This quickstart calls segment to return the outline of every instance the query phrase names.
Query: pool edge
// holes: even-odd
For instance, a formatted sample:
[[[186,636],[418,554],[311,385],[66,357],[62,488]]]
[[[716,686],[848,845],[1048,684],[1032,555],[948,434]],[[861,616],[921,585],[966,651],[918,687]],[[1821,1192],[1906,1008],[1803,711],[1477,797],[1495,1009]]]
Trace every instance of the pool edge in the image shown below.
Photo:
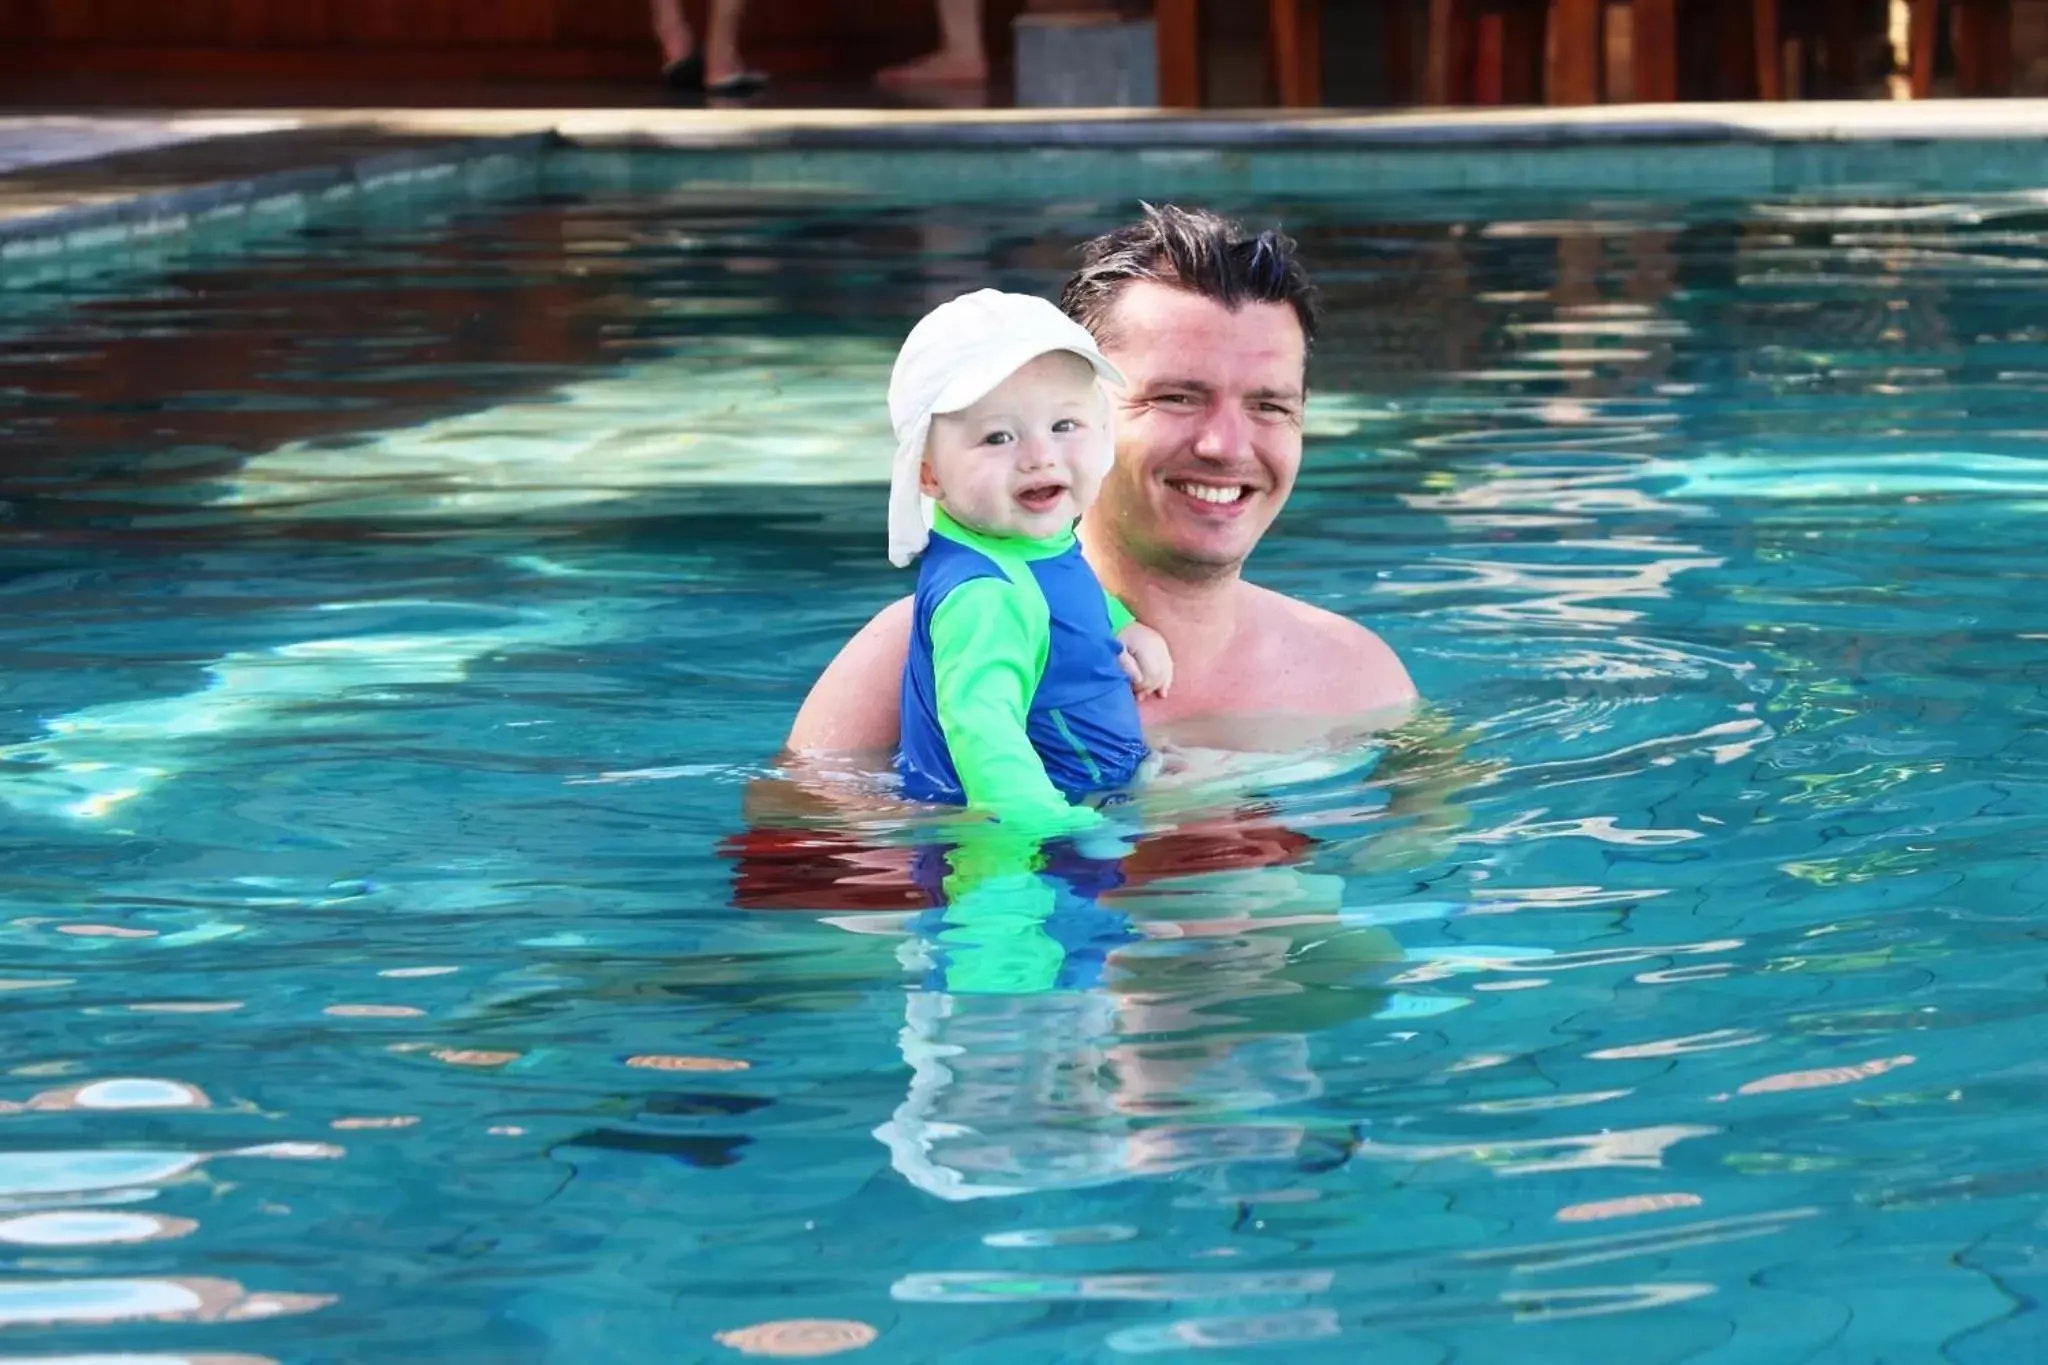
[[[536,173],[546,152],[562,142],[550,129],[381,148],[362,155],[320,159],[250,173],[200,177],[159,189],[78,193],[74,201],[45,211],[0,218],[0,273],[21,265],[117,246],[136,246],[186,238],[202,229],[280,220],[303,221],[310,213],[371,194],[443,184],[476,167],[524,165]],[[89,174],[97,163],[148,158],[149,152],[121,157],[94,158],[61,166],[70,175]]]
[[[276,167],[136,191],[111,173],[96,185],[93,169],[125,158],[84,159],[63,166],[71,200],[45,211],[0,215],[0,272],[108,248],[177,242],[208,226],[293,222],[372,192],[457,181],[466,170],[493,165],[508,176],[539,178],[555,151],[680,154],[696,184],[744,191],[807,185],[824,197],[861,198],[864,182],[891,158],[913,153],[977,163],[959,192],[1083,193],[1113,157],[1150,158],[1222,193],[1271,194],[1304,171],[1354,193],[1404,188],[1511,192],[1569,187],[1596,194],[1782,194],[1810,190],[2005,190],[2048,186],[2048,100],[1903,104],[1598,106],[1591,109],[1213,114],[1123,110],[992,110],[957,112],[854,110],[726,111],[641,109],[359,110],[270,111],[301,133],[361,131],[364,154],[293,162],[289,134],[279,138]],[[265,136],[244,134],[214,141],[252,146]],[[0,175],[0,191],[23,183],[18,172]]]

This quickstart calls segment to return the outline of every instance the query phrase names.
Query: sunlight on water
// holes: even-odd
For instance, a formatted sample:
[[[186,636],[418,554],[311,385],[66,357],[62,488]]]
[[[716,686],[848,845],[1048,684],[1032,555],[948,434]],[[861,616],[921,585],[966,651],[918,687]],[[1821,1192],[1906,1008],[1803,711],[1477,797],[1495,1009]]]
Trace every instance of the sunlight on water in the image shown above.
[[[0,801],[19,812],[98,820],[176,775],[192,740],[218,740],[235,732],[273,730],[313,724],[305,715],[314,705],[374,690],[461,682],[474,661],[497,652],[563,645],[591,638],[588,623],[573,619],[516,621],[501,630],[301,640],[256,652],[229,654],[203,666],[208,683],[194,692],[172,697],[105,704],[47,719],[43,738],[0,749],[0,762],[25,771],[0,771]],[[458,604],[373,602],[334,605],[384,609],[453,607],[485,616],[499,614]]]
[[[17,455],[0,487],[9,672],[0,682],[0,999],[10,1030],[0,1094],[0,1346],[13,1359],[241,1365],[303,1359],[667,1360],[871,1350],[874,1359],[1292,1355],[1305,1360],[2026,1360],[2040,1355],[2035,1069],[2048,662],[2033,584],[2043,578],[2039,196],[1882,203],[1371,202],[1282,204],[1327,292],[1301,487],[1252,567],[1261,581],[1375,625],[1407,658],[1432,704],[1396,732],[1334,736],[1271,716],[1159,735],[1164,771],[1097,839],[977,855],[960,825],[907,809],[871,767],[777,768],[775,748],[810,677],[869,612],[908,589],[881,554],[886,372],[898,336],[932,302],[985,282],[1052,293],[1078,239],[1120,220],[1117,203],[745,212],[701,196],[621,198],[566,185],[539,201],[326,228],[136,283],[43,283],[0,323],[0,420]]]

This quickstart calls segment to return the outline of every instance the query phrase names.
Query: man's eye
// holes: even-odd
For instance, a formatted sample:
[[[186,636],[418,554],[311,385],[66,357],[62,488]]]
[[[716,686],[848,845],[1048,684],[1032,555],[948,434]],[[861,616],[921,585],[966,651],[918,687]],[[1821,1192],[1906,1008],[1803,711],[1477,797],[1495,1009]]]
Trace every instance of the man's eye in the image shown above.
[[[1292,419],[1295,414],[1294,409],[1288,405],[1276,403],[1265,403],[1260,405],[1260,411],[1264,415],[1279,419]]]
[[[1177,393],[1161,394],[1154,398],[1155,403],[1164,405],[1185,406],[1191,404],[1194,400],[1192,395]]]

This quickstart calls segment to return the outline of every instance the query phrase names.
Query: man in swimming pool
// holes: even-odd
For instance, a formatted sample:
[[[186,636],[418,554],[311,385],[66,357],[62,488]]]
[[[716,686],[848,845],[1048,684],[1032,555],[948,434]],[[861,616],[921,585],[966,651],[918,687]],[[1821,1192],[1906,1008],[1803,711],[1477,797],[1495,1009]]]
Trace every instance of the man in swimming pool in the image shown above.
[[[1129,384],[1116,395],[1117,454],[1095,507],[1078,528],[1085,556],[1108,590],[1164,636],[1176,665],[1173,692],[1140,703],[1146,727],[1237,716],[1296,715],[1334,727],[1370,717],[1396,718],[1416,700],[1414,685],[1393,650],[1362,625],[1243,580],[1242,566],[1284,505],[1301,465],[1307,358],[1317,324],[1315,293],[1289,239],[1272,230],[1253,236],[1216,214],[1167,206],[1083,246],[1081,266],[1062,292],[1061,307],[1091,332]],[[891,750],[898,740],[899,687],[911,630],[911,601],[907,597],[882,610],[841,650],[812,687],[786,742],[794,754]]]

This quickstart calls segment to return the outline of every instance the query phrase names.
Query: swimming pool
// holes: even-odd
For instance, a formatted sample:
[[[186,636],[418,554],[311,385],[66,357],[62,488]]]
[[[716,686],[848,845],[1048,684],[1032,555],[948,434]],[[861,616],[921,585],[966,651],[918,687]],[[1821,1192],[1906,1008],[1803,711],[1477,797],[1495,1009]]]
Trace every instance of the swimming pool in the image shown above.
[[[2037,195],[1778,201],[1416,197],[1218,205],[1285,217],[1329,299],[1302,488],[1253,566],[1261,581],[1371,622],[1405,655],[1434,708],[1363,771],[1321,754],[1159,807],[1102,903],[1148,933],[1114,953],[1098,989],[966,997],[930,992],[923,895],[900,829],[801,813],[766,767],[809,678],[867,613],[906,588],[881,555],[886,370],[900,332],[929,303],[984,282],[1051,293],[1074,242],[1129,213],[1123,200],[737,208],[700,194],[614,193],[571,182],[514,203],[326,225],[139,279],[82,274],[17,293],[0,323],[5,679],[0,721],[6,1075],[0,1079],[0,1350],[25,1359],[131,1352],[144,1361],[715,1360],[826,1343],[891,1361],[1207,1358],[2009,1362],[2043,1354],[2039,1022],[2048,619],[2039,608],[2047,208]]]

